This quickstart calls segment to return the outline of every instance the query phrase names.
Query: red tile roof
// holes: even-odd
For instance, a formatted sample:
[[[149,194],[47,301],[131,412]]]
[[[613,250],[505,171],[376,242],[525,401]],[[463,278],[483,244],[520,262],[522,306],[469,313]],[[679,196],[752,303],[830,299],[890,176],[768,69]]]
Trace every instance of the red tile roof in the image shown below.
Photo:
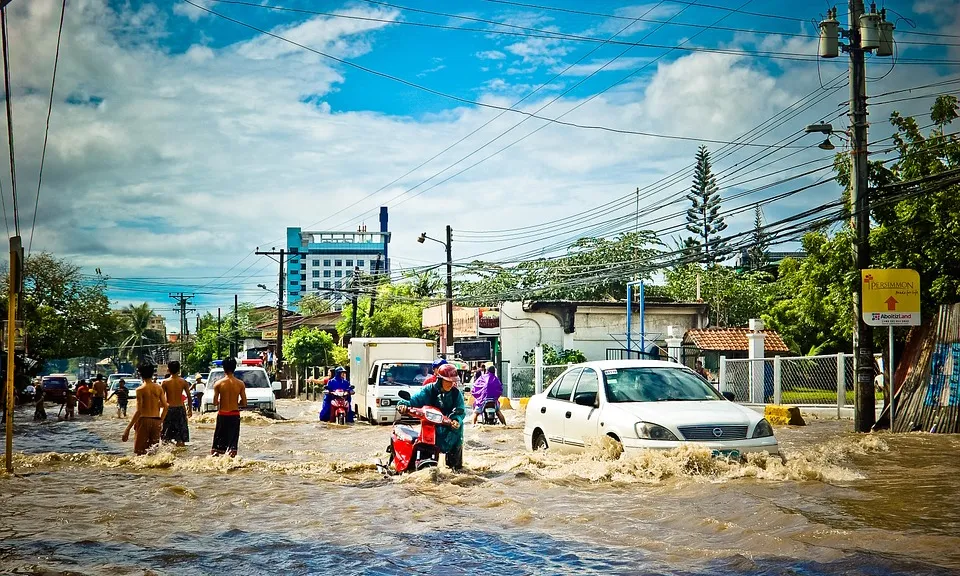
[[[686,335],[685,340],[692,343],[702,350],[717,351],[748,351],[747,335],[750,331],[746,328],[710,328],[689,330]],[[780,335],[774,330],[764,330],[765,337],[764,342],[765,352],[786,352],[790,351]]]

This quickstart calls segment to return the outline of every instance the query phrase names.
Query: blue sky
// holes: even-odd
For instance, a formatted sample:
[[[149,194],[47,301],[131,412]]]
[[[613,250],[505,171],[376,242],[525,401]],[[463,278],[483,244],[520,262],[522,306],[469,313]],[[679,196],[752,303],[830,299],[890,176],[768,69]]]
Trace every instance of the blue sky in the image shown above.
[[[617,228],[598,226],[613,218],[628,219],[634,202],[619,199],[641,187],[644,227],[663,230],[679,222],[689,178],[653,190],[647,186],[690,165],[699,142],[560,126],[439,96],[325,58],[199,10],[180,0],[153,2],[71,0],[68,5],[34,248],[69,257],[91,274],[98,267],[108,276],[117,305],[147,300],[176,324],[168,291],[197,292],[200,311],[232,306],[233,296],[267,305],[276,297],[255,287],[275,284],[276,264],[251,252],[280,243],[287,225],[327,229],[374,225],[378,206],[390,206],[394,267],[413,267],[441,261],[442,248],[414,242],[422,230],[439,237],[448,222],[455,228],[455,259],[486,253],[485,258],[501,261],[574,240],[579,234]],[[789,8],[770,0],[705,2],[783,18],[761,17],[688,3],[545,0],[529,4],[605,14],[594,16],[480,0],[371,2],[271,0],[270,5],[348,15],[351,19],[204,0],[200,5],[346,61],[466,100],[509,108],[539,87],[518,107],[552,119],[658,134],[729,142],[811,93],[810,106],[754,142],[772,145],[822,117],[842,126],[846,89],[828,82],[845,70],[845,58],[816,63],[815,25],[828,5],[809,1]],[[52,0],[13,0],[10,18],[19,190],[33,200],[60,6]],[[922,0],[885,4],[912,22],[897,20],[900,62],[878,58],[868,64],[868,92],[874,94],[960,76],[960,38],[902,33],[958,34],[960,2]],[[724,198],[831,162],[811,135],[783,149],[739,148],[727,154],[718,142],[710,143]],[[836,185],[827,184],[764,206],[765,218],[773,221],[837,196]],[[727,219],[733,233],[752,224],[751,203],[815,181],[818,173],[731,200],[724,206],[745,208]],[[616,211],[572,220],[495,243],[482,232],[548,222],[587,211],[612,201]],[[888,112],[922,113],[933,98],[873,106],[871,141],[889,135]],[[552,33],[661,46],[654,47],[538,37]],[[475,130],[475,134],[411,174],[403,175]],[[26,218],[32,218],[33,202],[20,200]],[[760,150],[759,162],[734,172]],[[785,56],[781,59],[759,57],[756,52]],[[733,30],[702,30],[716,24]],[[9,174],[0,179],[9,194]]]

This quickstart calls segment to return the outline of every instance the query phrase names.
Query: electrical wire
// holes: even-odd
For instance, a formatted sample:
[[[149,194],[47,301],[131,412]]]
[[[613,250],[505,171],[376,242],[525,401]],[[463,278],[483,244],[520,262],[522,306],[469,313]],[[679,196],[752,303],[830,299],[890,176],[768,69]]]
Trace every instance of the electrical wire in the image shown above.
[[[42,185],[43,171],[47,146],[52,110],[61,42],[64,20],[66,0],[62,0],[61,11],[51,85],[45,128],[38,179],[36,199],[27,252],[28,257],[32,250],[32,244],[37,218],[40,196]]]

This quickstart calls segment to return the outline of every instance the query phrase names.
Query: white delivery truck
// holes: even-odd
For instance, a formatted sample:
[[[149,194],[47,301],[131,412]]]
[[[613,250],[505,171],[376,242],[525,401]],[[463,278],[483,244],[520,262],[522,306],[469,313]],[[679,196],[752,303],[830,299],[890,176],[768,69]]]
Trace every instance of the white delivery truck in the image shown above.
[[[437,356],[436,343],[429,340],[413,338],[355,338],[349,342],[350,366],[350,380],[354,387],[355,414],[371,424],[392,423],[396,420],[396,407],[400,390],[406,390],[413,394],[422,386],[425,378],[431,373],[432,363]]]

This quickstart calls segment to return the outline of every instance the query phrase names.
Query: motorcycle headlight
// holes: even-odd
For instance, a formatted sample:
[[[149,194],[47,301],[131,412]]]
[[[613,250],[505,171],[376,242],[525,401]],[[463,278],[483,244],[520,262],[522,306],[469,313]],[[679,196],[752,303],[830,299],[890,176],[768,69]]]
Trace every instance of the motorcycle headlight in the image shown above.
[[[432,411],[426,411],[425,415],[427,420],[433,423],[437,423],[438,424],[443,422],[443,416],[441,413]]]
[[[774,434],[772,427],[767,420],[761,419],[757,424],[754,431],[752,438],[760,438],[773,436]]]
[[[678,438],[668,429],[662,426],[647,422],[638,422],[634,427],[639,438],[660,441],[678,441]]]

